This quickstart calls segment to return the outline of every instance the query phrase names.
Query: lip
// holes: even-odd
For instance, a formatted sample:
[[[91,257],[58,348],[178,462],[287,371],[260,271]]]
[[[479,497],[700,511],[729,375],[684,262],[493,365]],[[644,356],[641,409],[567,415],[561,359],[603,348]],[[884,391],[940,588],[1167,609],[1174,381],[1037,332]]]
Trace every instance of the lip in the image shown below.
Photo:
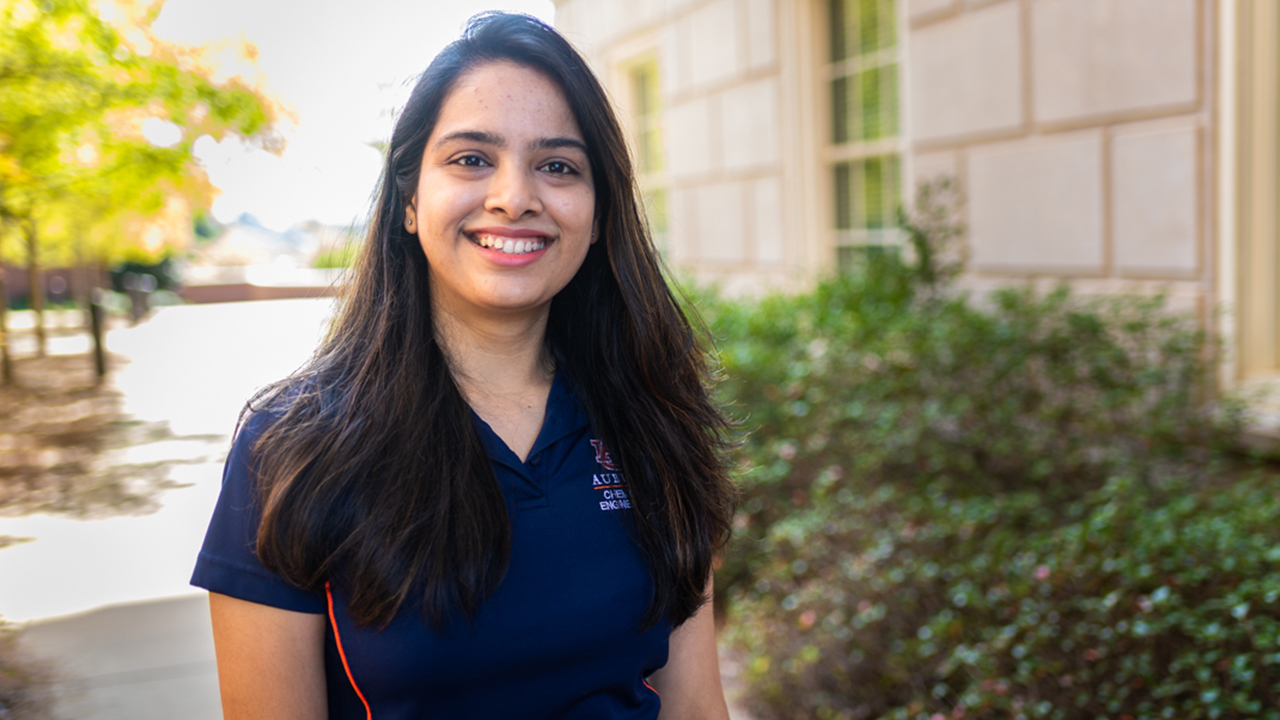
[[[500,267],[521,267],[533,263],[544,255],[553,242],[553,238],[544,232],[522,228],[498,227],[481,227],[463,230],[472,247],[482,255],[489,262]],[[479,235],[488,235],[516,240],[521,239],[537,238],[543,240],[544,247],[536,251],[517,254],[510,254],[481,246],[474,238]]]
[[[550,240],[550,236],[547,233],[531,229],[522,228],[500,227],[478,227],[464,230],[464,233],[470,236],[485,234],[516,239],[534,237],[541,237]]]

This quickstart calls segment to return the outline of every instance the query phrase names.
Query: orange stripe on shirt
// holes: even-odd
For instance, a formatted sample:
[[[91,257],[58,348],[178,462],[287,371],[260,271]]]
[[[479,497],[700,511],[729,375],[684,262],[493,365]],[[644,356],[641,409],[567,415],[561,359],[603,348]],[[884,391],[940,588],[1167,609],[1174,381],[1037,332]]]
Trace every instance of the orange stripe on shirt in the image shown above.
[[[648,683],[647,678],[642,678],[642,683],[653,692],[660,697],[660,693],[655,689]]]
[[[346,657],[335,616],[333,598],[329,582],[325,584],[328,605],[329,618],[333,628],[337,648],[346,674],[352,687],[366,709],[366,720],[372,720],[372,713],[368,702],[354,679]]]

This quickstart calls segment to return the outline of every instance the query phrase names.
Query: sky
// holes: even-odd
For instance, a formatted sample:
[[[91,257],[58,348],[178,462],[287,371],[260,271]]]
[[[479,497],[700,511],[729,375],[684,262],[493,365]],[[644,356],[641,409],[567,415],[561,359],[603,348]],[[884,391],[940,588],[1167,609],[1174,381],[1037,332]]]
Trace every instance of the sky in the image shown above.
[[[381,155],[371,144],[389,139],[394,113],[407,98],[412,82],[440,49],[457,37],[469,16],[490,9],[528,13],[549,23],[555,18],[552,0],[240,0],[168,0],[152,28],[159,37],[186,44],[201,44],[223,38],[243,38],[258,47],[257,68],[269,93],[290,111],[278,126],[286,145],[279,157],[234,138],[218,143],[207,137],[198,141],[194,150],[220,192],[211,209],[218,222],[230,222],[247,212],[268,228],[281,231],[308,219],[339,226],[363,221],[381,168]]]

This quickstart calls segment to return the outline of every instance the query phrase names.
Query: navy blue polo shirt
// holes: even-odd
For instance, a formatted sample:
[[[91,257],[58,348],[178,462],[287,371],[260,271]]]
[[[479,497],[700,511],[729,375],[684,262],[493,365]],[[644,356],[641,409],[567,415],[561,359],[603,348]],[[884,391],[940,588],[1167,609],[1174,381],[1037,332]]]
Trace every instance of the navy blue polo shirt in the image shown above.
[[[652,583],[641,554],[625,525],[623,514],[630,512],[625,483],[602,444],[592,436],[581,403],[559,375],[549,396],[543,425],[525,463],[476,415],[475,422],[505,496],[512,527],[512,547],[508,573],[471,623],[458,619],[438,634],[423,622],[419,605],[406,606],[383,630],[357,628],[345,610],[347,601],[336,588],[330,594],[302,591],[262,566],[253,551],[259,515],[254,498],[250,452],[267,421],[262,413],[249,420],[238,435],[225,467],[222,489],[191,583],[223,595],[295,611],[328,614],[325,661],[330,717],[346,719],[499,718],[656,718],[661,702],[644,679],[666,663],[670,628],[666,623],[640,634],[636,629],[651,597]]]

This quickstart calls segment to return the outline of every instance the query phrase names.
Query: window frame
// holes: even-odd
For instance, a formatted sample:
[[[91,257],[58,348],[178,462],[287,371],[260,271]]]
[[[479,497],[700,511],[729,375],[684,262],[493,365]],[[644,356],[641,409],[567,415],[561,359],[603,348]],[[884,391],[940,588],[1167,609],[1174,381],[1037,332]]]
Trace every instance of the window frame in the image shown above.
[[[667,171],[665,100],[663,96],[662,67],[657,49],[652,49],[630,56],[616,65],[616,76],[624,97],[620,99],[625,111],[628,144],[632,152],[636,179],[644,204],[645,217],[654,244],[664,255],[669,249],[670,220],[667,199],[670,183]],[[652,84],[656,106],[642,116],[640,111],[636,80],[638,72],[651,69],[653,75]],[[642,139],[645,132],[654,132],[657,136],[658,168],[646,169],[645,151],[647,146]],[[656,212],[652,200],[656,193],[661,200]]]
[[[901,0],[881,0],[892,8],[894,38],[891,46],[833,60],[832,0],[814,0],[814,15],[819,27],[815,52],[817,95],[821,100],[821,121],[817,129],[821,138],[819,154],[825,200],[823,204],[823,226],[832,258],[841,269],[847,269],[860,248],[900,248],[906,237],[897,223],[896,212],[904,203],[907,174],[907,138],[904,106],[905,52],[904,11]],[[851,139],[843,143],[836,143],[834,81],[841,77],[854,77],[856,73],[890,65],[895,66],[894,113],[896,129],[895,135],[868,140]],[[875,158],[896,158],[896,200],[882,228],[855,227],[841,229],[838,222],[837,167],[843,163],[854,163]],[[855,5],[860,0],[839,0]]]

